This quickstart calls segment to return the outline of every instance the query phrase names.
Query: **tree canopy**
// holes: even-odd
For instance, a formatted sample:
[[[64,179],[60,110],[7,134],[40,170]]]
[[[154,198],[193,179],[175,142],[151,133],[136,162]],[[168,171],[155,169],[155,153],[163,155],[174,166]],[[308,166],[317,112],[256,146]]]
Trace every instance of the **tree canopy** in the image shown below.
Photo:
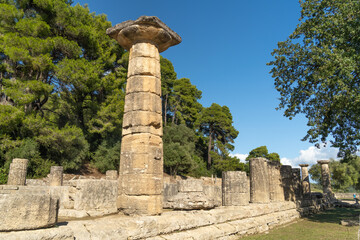
[[[276,161],[280,162],[280,157],[278,153],[269,153],[267,147],[265,146],[260,146],[250,151],[248,157],[247,155],[246,161],[250,161],[248,160],[252,158],[262,157],[267,159],[271,161]]]
[[[51,165],[62,165],[65,172],[75,172],[88,164],[102,172],[111,169],[117,169],[119,165],[124,103],[129,52],[121,48],[117,42],[106,35],[106,29],[112,26],[105,15],[92,14],[87,6],[73,5],[71,0],[0,0],[0,183],[5,183],[10,162],[14,158],[29,158],[28,177],[43,177],[48,174]],[[220,175],[221,171],[243,169],[238,159],[230,156],[229,151],[233,150],[232,143],[239,133],[232,125],[232,116],[228,107],[215,104],[205,109],[198,101],[203,93],[187,78],[178,78],[171,60],[161,57],[162,96],[164,136],[164,155],[165,171],[171,174],[185,174],[195,176],[208,176],[214,173]],[[209,158],[215,159],[214,164],[210,161],[209,169],[205,168]]]
[[[287,40],[278,43],[278,48],[271,54],[276,58],[268,64],[273,66],[271,72],[275,82],[275,88],[281,94],[279,108],[284,110],[284,116],[291,118],[299,114],[305,114],[308,120],[309,129],[303,140],[313,143],[325,143],[330,140],[332,146],[340,148],[340,156],[349,156],[355,153],[360,143],[360,40],[360,2],[349,0],[340,1],[322,0],[300,0],[302,10],[299,24]]]

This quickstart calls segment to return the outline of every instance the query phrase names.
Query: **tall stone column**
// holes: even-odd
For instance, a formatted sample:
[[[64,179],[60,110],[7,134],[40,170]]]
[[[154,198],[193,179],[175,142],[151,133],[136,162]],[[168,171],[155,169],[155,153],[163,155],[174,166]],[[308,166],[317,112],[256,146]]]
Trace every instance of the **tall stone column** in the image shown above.
[[[295,199],[298,200],[302,199],[302,191],[301,176],[300,169],[298,168],[292,168],[293,184],[293,188],[295,196]]]
[[[292,171],[292,167],[289,165],[282,165],[280,169],[280,172],[282,180],[282,184],[284,192],[284,199],[287,201],[295,201],[295,195],[293,187],[294,182],[293,180]]]
[[[254,159],[250,159],[250,202],[255,203],[266,203],[270,202],[269,189],[269,180],[267,163],[267,159],[263,158],[252,158]]]
[[[178,35],[156,17],[143,16],[134,21],[129,20],[107,29],[107,34],[111,37],[117,40],[122,47],[130,51],[124,114],[123,121],[122,141],[119,174],[119,194],[117,204],[118,208],[127,214],[144,214],[154,215],[162,213],[163,173],[163,147],[162,138],[163,134],[162,119],[161,88],[160,57],[159,53],[164,51],[168,48],[181,42],[180,36]]]
[[[8,178],[7,185],[25,185],[26,181],[26,179],[28,160],[26,159],[14,158],[10,166]]]
[[[284,191],[282,183],[282,179],[280,173],[280,162],[274,161],[269,161],[268,164],[269,185],[269,192],[270,200],[275,202],[280,201],[284,201]]]
[[[223,206],[235,206],[248,205],[250,200],[250,190],[248,180],[246,173],[247,172],[235,171],[225,171],[227,172],[222,172],[222,200]]]
[[[330,177],[330,173],[329,166],[330,160],[320,160],[316,161],[321,165],[321,181],[323,188],[323,193],[326,194],[332,194],[331,184]]]
[[[301,166],[302,177],[302,181],[303,195],[306,196],[310,195],[311,192],[310,183],[308,171],[308,164],[299,164],[300,168]]]
[[[51,166],[50,173],[50,180],[49,185],[52,186],[62,186],[63,182],[63,167],[61,166]]]

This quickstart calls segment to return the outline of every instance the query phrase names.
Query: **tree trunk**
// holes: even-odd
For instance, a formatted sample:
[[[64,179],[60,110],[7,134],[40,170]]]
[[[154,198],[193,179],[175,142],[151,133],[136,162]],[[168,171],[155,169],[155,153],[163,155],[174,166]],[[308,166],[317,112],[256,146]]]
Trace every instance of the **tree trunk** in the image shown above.
[[[164,126],[168,125],[167,124],[167,107],[168,95],[167,93],[165,97],[164,110]]]
[[[208,152],[208,159],[207,166],[209,170],[211,166],[211,156],[210,151],[211,153],[212,139],[212,130],[210,130],[209,137]]]

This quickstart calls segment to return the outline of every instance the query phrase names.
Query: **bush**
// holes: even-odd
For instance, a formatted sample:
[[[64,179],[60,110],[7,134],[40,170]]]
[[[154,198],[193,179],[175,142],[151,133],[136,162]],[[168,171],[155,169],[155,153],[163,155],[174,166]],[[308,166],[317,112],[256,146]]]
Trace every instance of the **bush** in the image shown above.
[[[7,169],[13,158],[24,158],[29,160],[27,172],[27,176],[33,178],[38,178],[45,177],[50,171],[50,167],[55,164],[52,161],[44,159],[40,156],[39,148],[39,144],[35,140],[31,139],[26,139],[20,142],[22,143],[18,146],[13,148],[6,152],[5,156],[6,162],[5,167]]]
[[[4,168],[0,168],[0,184],[5,184],[7,183],[8,175],[8,169]]]
[[[107,143],[109,142],[105,141],[99,146],[99,147],[95,153],[94,154],[92,161],[92,165],[96,168],[101,172],[104,173],[108,170],[118,170],[119,166],[120,156],[121,143],[120,141],[112,145]]]

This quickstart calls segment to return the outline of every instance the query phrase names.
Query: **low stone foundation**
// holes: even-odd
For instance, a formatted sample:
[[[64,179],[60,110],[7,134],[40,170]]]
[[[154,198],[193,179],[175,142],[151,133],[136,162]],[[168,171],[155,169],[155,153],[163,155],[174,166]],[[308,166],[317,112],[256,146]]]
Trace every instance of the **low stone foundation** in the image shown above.
[[[19,232],[0,233],[0,239],[21,239],[26,236],[26,239],[75,239],[79,240],[96,239],[150,239],[154,240],[175,239],[237,239],[241,236],[264,232],[276,226],[294,221],[300,217],[299,213],[294,202],[274,202],[266,204],[252,204],[245,206],[220,207],[212,210],[178,211],[165,212],[160,216],[144,216],[132,217],[120,215],[114,215],[91,220],[71,221],[62,224],[53,233],[54,229],[48,229]]]

